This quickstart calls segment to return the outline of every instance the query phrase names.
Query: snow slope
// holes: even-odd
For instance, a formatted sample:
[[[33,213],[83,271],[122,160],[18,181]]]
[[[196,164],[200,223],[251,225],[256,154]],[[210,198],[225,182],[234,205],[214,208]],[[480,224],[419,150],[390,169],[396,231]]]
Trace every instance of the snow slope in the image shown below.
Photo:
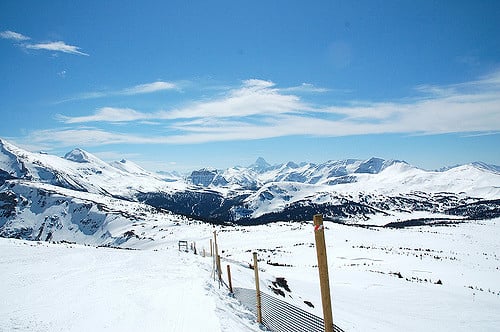
[[[9,180],[0,193],[0,236],[34,240],[71,241],[83,244],[124,246],[139,239],[145,239],[134,225],[141,224],[147,222],[150,226],[167,226],[185,218],[163,211],[158,211],[150,206],[140,203],[127,201],[107,196],[63,188],[49,184],[32,182],[23,180]],[[150,237],[149,241],[156,240]]]
[[[163,228],[144,226],[145,236],[158,238],[153,242],[141,239],[130,246],[141,250],[123,250],[63,243],[33,242],[0,238],[0,268],[2,275],[0,309],[0,330],[43,331],[138,331],[260,331],[253,316],[212,279],[212,258],[178,251],[177,241],[183,239],[196,243],[198,253],[208,251],[212,230],[217,230],[219,249],[222,255],[223,279],[227,280],[225,265],[231,265],[233,287],[253,288],[253,270],[248,268],[255,250],[259,255],[261,290],[317,315],[321,315],[320,294],[312,223],[278,223],[249,227],[223,227],[183,221]],[[325,222],[334,319],[337,325],[348,331],[500,331],[500,290],[498,283],[500,264],[500,245],[497,238],[500,228],[500,219],[448,226],[418,227],[402,229],[362,228]],[[277,277],[285,278],[291,291],[272,284]],[[281,289],[285,296],[274,294],[271,288]],[[308,306],[304,301],[310,302],[314,307]]]
[[[141,169],[138,165],[125,161],[108,164],[91,154],[81,149],[75,149],[67,153],[64,158],[47,154],[28,152],[0,139],[0,170],[8,177],[19,178],[36,182],[47,183],[71,189],[112,196],[119,196],[132,197],[135,193],[145,191],[167,191],[184,190],[187,186],[180,178],[176,181],[166,181],[160,176]]]
[[[347,331],[500,331],[500,288],[498,282],[500,271],[500,245],[497,239],[500,228],[500,219],[453,226],[419,227],[396,230],[351,227],[326,222],[326,235],[334,318],[335,323]],[[218,242],[231,266],[235,287],[252,287],[251,270],[245,268],[251,261],[251,251],[259,252],[263,291],[278,297],[321,317],[321,303],[312,223],[280,223],[259,226],[228,228],[219,234]],[[271,289],[278,276],[287,279],[290,292],[280,288],[286,296],[274,295]],[[312,302],[314,308],[309,307],[304,301]]]
[[[443,172],[429,171],[425,171],[408,165],[403,163],[396,163],[386,168],[379,173],[375,174],[369,174],[357,175],[357,181],[335,187],[340,192],[376,192],[387,195],[391,195],[416,191],[420,191],[430,193],[451,192],[474,197],[481,197],[487,199],[498,199],[500,196],[500,174],[483,170],[472,165],[463,165],[452,168]]]
[[[227,296],[213,285],[210,279],[210,265],[205,262],[209,259],[174,250],[141,250],[135,251],[88,247],[71,244],[52,244],[5,239],[0,239],[0,263],[2,274],[0,309],[0,331],[177,331],[259,331],[258,326],[250,320],[245,309],[233,300],[231,308],[237,310],[229,312],[227,301],[232,303]]]

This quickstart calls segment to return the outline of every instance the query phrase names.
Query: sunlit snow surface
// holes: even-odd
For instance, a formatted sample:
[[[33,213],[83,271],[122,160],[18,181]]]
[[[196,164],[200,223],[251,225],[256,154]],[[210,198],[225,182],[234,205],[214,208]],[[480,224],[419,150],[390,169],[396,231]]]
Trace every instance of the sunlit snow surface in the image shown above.
[[[147,225],[141,227],[145,236],[157,240],[130,242],[136,250],[124,250],[60,243],[33,242],[0,238],[0,331],[260,331],[253,316],[212,279],[212,258],[178,251],[178,240],[195,241],[198,253],[209,252],[209,243],[213,230],[217,230],[225,281],[226,264],[230,264],[235,287],[253,288],[253,271],[248,268],[254,250],[259,253],[261,273],[261,290],[272,294],[270,287],[277,277],[285,277],[292,292],[284,291],[285,297],[276,296],[321,316],[319,287],[312,223],[279,223],[250,227],[215,227],[205,224],[182,221],[177,225],[173,223],[159,227]],[[347,331],[500,331],[500,245],[498,241],[500,219],[447,226],[419,227],[401,229],[365,228],[325,223],[333,307],[334,322]],[[304,301],[312,302],[314,309],[307,306]]]

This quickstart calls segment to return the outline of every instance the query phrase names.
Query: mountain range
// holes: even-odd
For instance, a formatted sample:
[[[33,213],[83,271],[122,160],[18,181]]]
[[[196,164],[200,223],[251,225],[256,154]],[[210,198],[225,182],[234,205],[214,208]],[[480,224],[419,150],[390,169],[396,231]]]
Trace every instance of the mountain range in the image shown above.
[[[26,151],[4,140],[0,140],[0,236],[37,240],[65,240],[77,238],[83,242],[116,245],[143,240],[140,235],[130,231],[127,225],[150,220],[156,216],[173,220],[194,220],[222,224],[226,223],[252,225],[278,221],[299,221],[310,220],[313,214],[322,213],[325,219],[348,224],[396,227],[442,223],[462,222],[473,219],[487,219],[500,217],[500,167],[478,162],[430,171],[418,168],[403,161],[372,158],[365,160],[350,159],[324,162],[319,164],[290,162],[272,166],[261,157],[248,167],[234,167],[223,170],[213,169],[201,169],[184,176],[174,173],[155,173],[147,171],[131,161],[125,160],[108,163],[81,149],[74,149],[62,157]]]

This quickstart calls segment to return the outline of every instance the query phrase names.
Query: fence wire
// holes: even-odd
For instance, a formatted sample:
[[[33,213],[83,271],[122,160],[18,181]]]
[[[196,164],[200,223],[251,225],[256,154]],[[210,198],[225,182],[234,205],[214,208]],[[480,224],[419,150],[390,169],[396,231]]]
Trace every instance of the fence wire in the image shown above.
[[[261,301],[262,323],[270,330],[274,332],[324,332],[324,321],[323,319],[289,303],[262,292],[260,292],[261,296]],[[255,315],[257,314],[256,305],[256,290],[241,288],[233,288],[235,298],[236,298]],[[332,329],[336,332],[345,332],[335,324]]]

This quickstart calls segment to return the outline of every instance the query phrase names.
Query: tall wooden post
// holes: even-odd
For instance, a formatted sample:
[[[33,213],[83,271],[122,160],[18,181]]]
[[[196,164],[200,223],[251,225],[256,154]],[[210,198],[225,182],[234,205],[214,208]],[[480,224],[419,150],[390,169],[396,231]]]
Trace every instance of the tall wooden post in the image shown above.
[[[220,259],[220,255],[217,255],[217,271],[219,283],[219,286],[221,281],[222,281],[222,276],[221,278],[222,273]]]
[[[314,229],[316,246],[320,283],[321,293],[324,322],[325,332],[333,332],[333,322],[331,301],[328,268],[325,239],[324,234],[323,217],[320,213],[313,216],[314,224]]]
[[[214,253],[216,257],[218,255],[218,251],[217,236],[216,231],[214,231]]]
[[[213,246],[212,239],[210,239],[210,256],[213,257]]]
[[[229,287],[230,293],[233,293],[232,283],[231,274],[230,266],[228,263],[227,268],[227,274]]]
[[[213,249],[213,253],[212,257],[214,269],[214,281],[216,278],[216,276],[218,272],[217,269],[217,255],[218,251],[217,244],[217,237],[215,229],[213,232],[214,238]]]
[[[217,236],[216,231],[213,232],[214,236],[214,254],[216,258],[218,254],[217,238]]]
[[[258,252],[254,252],[253,254],[254,268],[255,279],[256,287],[256,295],[257,317],[257,321],[260,325],[262,322],[261,301],[260,286],[258,268],[257,253]]]
[[[217,271],[217,275],[219,283],[219,288],[220,286],[221,277],[222,273],[220,263],[220,257],[218,253],[218,248],[216,231],[214,231],[214,241],[215,257],[214,255],[216,269]]]

